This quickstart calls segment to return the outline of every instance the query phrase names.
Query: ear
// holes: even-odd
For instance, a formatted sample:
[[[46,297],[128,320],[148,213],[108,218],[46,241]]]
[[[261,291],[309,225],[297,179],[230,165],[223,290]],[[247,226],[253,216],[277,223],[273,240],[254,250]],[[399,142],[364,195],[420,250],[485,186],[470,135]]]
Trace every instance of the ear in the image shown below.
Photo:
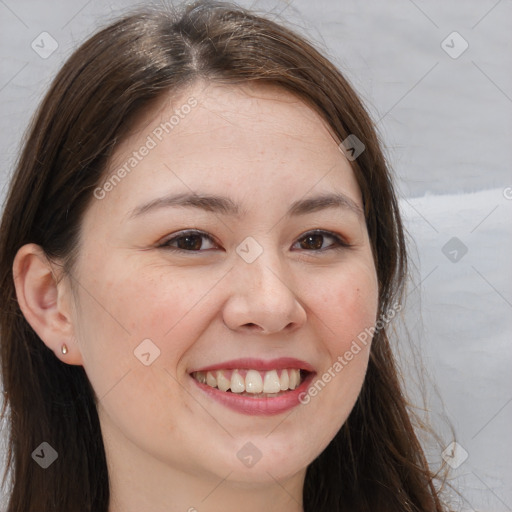
[[[68,364],[77,365],[83,365],[82,356],[74,336],[74,328],[72,320],[72,295],[69,286],[69,280],[65,279],[58,280],[51,263],[42,248],[35,244],[26,244],[19,249],[15,257],[13,265],[13,275],[18,302],[24,317],[47,347],[51,349],[60,360]],[[65,354],[61,351],[64,344],[68,348]]]

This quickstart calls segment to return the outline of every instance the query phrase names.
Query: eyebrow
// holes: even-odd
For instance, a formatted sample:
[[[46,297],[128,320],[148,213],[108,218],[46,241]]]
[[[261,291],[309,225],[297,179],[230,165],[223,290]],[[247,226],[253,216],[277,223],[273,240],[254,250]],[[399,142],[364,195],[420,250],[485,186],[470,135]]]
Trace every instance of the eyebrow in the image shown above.
[[[168,195],[150,201],[133,209],[129,215],[129,218],[133,218],[161,208],[176,207],[195,208],[207,211],[240,218],[247,214],[247,211],[229,197],[217,195],[194,193],[180,193],[182,194]],[[336,193],[328,193],[309,198],[297,200],[290,207],[286,214],[286,217],[291,217],[304,215],[330,208],[340,208],[354,213],[364,218],[364,213],[362,208],[350,198],[342,193],[338,192]]]

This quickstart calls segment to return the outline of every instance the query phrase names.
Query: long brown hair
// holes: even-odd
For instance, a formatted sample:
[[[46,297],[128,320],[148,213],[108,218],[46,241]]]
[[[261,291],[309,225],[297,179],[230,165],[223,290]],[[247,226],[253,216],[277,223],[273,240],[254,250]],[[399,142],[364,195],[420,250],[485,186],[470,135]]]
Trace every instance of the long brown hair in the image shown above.
[[[33,120],[10,187],[1,224],[0,275],[1,304],[0,321],[2,373],[5,399],[2,414],[9,424],[8,470],[12,480],[8,512],[108,512],[110,483],[96,405],[98,401],[83,368],[62,363],[38,337],[19,311],[11,268],[18,248],[27,243],[38,243],[49,257],[65,261],[64,269],[71,270],[82,218],[93,197],[93,191],[105,178],[106,165],[134,117],[164,95],[176,93],[200,79],[226,84],[255,81],[277,85],[301,97],[324,118],[340,142],[352,134],[365,143],[365,151],[351,164],[362,192],[367,227],[379,280],[379,316],[384,316],[394,302],[401,300],[407,268],[407,258],[403,227],[390,174],[372,122],[353,89],[337,68],[307,40],[284,26],[228,2],[199,1],[176,10],[149,7],[129,13],[90,38],[69,58],[56,77]],[[413,428],[384,325],[374,335],[366,378],[353,411],[330,445],[308,466],[303,494],[305,512],[362,511],[444,511],[435,482]],[[43,470],[30,457],[34,449],[46,440],[58,453],[58,462]]]

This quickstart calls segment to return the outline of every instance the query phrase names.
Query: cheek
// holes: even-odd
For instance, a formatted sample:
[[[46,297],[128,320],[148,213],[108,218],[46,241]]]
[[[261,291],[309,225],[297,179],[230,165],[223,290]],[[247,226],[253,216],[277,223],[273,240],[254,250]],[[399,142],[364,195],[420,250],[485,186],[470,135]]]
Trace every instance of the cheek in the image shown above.
[[[161,340],[175,325],[181,322],[199,299],[201,294],[205,287],[205,283],[198,282],[196,287],[195,281],[200,281],[191,276],[183,276],[176,272],[158,272],[134,268],[129,272],[125,272],[121,269],[109,268],[105,266],[103,276],[90,281],[90,287],[95,290],[94,297],[96,304],[96,315],[102,316],[104,321],[100,327],[109,331],[115,330],[119,333],[124,333],[123,337],[129,336],[133,340],[154,337]]]
[[[183,390],[176,372],[182,357],[194,343],[211,320],[205,313],[212,310],[208,292],[222,276],[210,275],[207,280],[191,272],[164,272],[154,269],[133,269],[129,272],[104,265],[102,275],[88,281],[87,288],[94,291],[94,299],[86,293],[81,294],[80,320],[83,328],[83,340],[87,355],[84,359],[84,367],[99,400],[98,409],[102,423],[109,435],[115,438],[120,433],[147,452],[159,457],[165,456],[185,467],[195,459],[189,455],[205,441],[205,429],[200,425],[191,429],[190,420],[203,412]],[[144,339],[151,339],[160,350],[160,355],[147,367],[135,356],[134,351]],[[222,435],[215,423],[208,428],[212,436]],[[117,444],[114,438],[110,444]]]
[[[322,353],[325,364],[317,378],[323,381],[330,390],[326,393],[322,392],[323,397],[322,402],[325,407],[343,412],[338,418],[346,417],[358,395],[366,372],[372,337],[372,329],[376,321],[378,302],[377,278],[373,266],[358,259],[345,267],[342,271],[332,274],[325,284],[323,293],[316,299],[311,297],[309,303],[318,305],[312,320],[315,324],[322,344],[317,347]],[[319,382],[318,389],[323,389],[323,385]]]
[[[98,373],[98,382],[105,381],[111,373],[111,379],[117,378],[132,367],[138,368],[141,364],[134,353],[143,342],[148,346],[151,352],[158,355],[154,365],[175,368],[181,357],[199,336],[209,320],[205,313],[208,309],[208,292],[221,277],[211,273],[206,277],[200,273],[176,270],[164,272],[156,268],[129,268],[118,265],[109,265],[107,260],[101,268],[87,268],[87,275],[94,276],[84,283],[83,289],[94,290],[94,293],[80,293],[80,306],[78,320],[84,352],[84,365],[89,372]],[[202,313],[199,319],[197,311]]]
[[[84,356],[84,368],[99,400],[99,408],[104,415],[107,410],[110,418],[116,425],[123,425],[128,435],[134,439],[148,428],[148,437],[155,435],[157,429],[162,428],[162,435],[176,434],[173,421],[163,421],[170,413],[163,408],[163,404],[173,404],[173,410],[187,411],[188,406],[184,401],[175,380],[175,368],[182,355],[193,342],[195,333],[191,332],[191,323],[184,321],[201,294],[199,287],[179,285],[184,280],[136,271],[128,272],[122,268],[104,265],[102,274],[92,273],[95,277],[84,283],[80,294],[79,323],[79,338]],[[151,416],[156,420],[149,422],[140,421]],[[94,294],[85,292],[85,288],[94,290]],[[144,361],[149,359],[151,363],[145,366]]]
[[[332,439],[349,416],[360,392],[366,372],[371,341],[368,330],[375,325],[378,300],[378,291],[376,275],[372,264],[360,259],[353,260],[321,277],[317,275],[311,278],[304,284],[310,291],[307,297],[307,304],[313,309],[310,321],[318,342],[316,346],[318,359],[324,362],[300,401],[304,406],[301,413],[307,425],[309,439],[314,437],[319,447],[325,447]],[[367,336],[364,342],[360,342],[362,332]]]
[[[345,350],[358,335],[371,327],[375,325],[378,306],[378,290],[376,274],[373,266],[362,261],[352,264],[342,271],[330,275],[323,284],[323,291],[316,299],[312,298],[310,302],[319,304],[315,314],[323,321],[323,327],[329,350],[332,356],[338,355]]]

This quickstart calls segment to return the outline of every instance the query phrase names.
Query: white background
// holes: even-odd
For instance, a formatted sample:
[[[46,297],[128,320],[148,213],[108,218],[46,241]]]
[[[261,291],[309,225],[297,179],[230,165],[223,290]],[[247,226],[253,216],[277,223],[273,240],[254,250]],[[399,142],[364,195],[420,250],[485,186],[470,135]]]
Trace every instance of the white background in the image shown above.
[[[512,323],[512,199],[512,146],[512,0],[431,1],[411,0],[367,1],[339,0],[240,1],[243,6],[279,13],[295,29],[307,34],[344,72],[360,94],[376,123],[395,176],[410,239],[410,249],[414,261],[405,316],[413,344],[412,353],[419,351],[431,379],[423,383],[416,377],[417,364],[406,341],[399,348],[410,393],[419,400],[418,387],[426,393],[434,426],[446,436],[446,445],[452,440],[446,421],[453,425],[457,440],[469,456],[452,474],[452,483],[463,495],[461,506],[463,510],[512,511],[512,455],[510,428],[512,417],[511,341]],[[73,49],[97,28],[135,2],[2,0],[0,4],[0,101],[2,109],[0,120],[0,183],[2,202],[23,131],[54,74]],[[42,32],[48,32],[59,44],[55,52],[44,60],[30,46]],[[441,449],[427,448],[433,463],[441,461]],[[454,57],[467,43],[468,49],[454,59],[443,50],[442,41]],[[443,247],[454,236],[458,245]]]

